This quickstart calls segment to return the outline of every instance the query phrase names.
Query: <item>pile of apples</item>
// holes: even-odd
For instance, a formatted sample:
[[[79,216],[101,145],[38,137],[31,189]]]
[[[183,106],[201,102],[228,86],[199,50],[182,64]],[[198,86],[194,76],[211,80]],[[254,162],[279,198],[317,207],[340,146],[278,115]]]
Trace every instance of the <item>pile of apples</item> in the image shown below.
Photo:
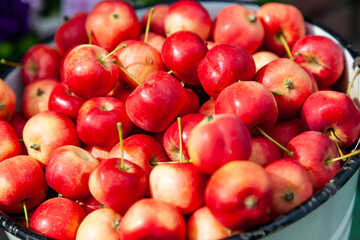
[[[334,177],[342,166],[341,160],[359,152],[350,152],[360,133],[360,111],[348,95],[331,88],[343,76],[344,58],[342,50],[334,41],[324,36],[306,35],[305,22],[301,12],[295,6],[279,3],[266,3],[254,11],[236,3],[218,11],[214,20],[200,2],[188,0],[182,0],[171,4],[156,4],[139,19],[132,5],[124,1],[100,1],[89,13],[81,12],[72,17],[57,29],[54,39],[55,47],[44,43],[33,46],[25,54],[20,65],[24,88],[23,95],[18,99],[4,80],[0,80],[0,211],[31,230],[54,239],[133,239],[220,239],[255,228],[289,211],[308,199]],[[21,112],[14,111],[16,100],[21,102]]]

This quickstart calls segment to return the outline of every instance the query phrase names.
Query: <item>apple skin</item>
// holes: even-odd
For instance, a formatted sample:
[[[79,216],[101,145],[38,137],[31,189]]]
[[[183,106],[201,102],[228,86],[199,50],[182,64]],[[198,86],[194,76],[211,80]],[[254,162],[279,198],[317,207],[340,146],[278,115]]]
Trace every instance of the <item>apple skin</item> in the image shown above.
[[[87,215],[92,212],[99,209],[105,208],[105,206],[98,201],[91,195],[90,196],[84,199],[78,200],[76,200],[84,209]]]
[[[70,240],[74,240],[76,237],[76,233],[81,221],[85,218],[86,214],[83,208],[79,204],[72,200],[66,198],[60,197],[56,197],[47,200],[38,206],[32,216],[30,223],[30,230],[40,233],[48,237],[56,239]]]
[[[256,72],[262,67],[274,60],[279,58],[279,56],[274,53],[273,53],[269,51],[259,51],[254,53],[253,52],[252,56],[254,60],[256,67]]]
[[[63,113],[67,115],[74,121],[76,121],[77,115],[80,108],[85,101],[86,100],[78,96],[71,92],[67,85],[63,82],[61,82],[56,85],[53,89],[49,97],[48,104],[48,109],[54,111],[58,111]]]
[[[121,158],[110,158],[100,162],[92,172],[91,172],[89,180],[89,188],[92,195],[98,201],[107,207],[112,209],[122,215],[127,211],[130,206],[140,199],[144,198],[148,188],[148,180],[143,169],[130,161],[124,160],[124,170],[121,169]]]
[[[278,35],[282,33],[287,43],[291,49],[297,40],[305,36],[306,32],[305,21],[303,16],[299,9],[289,4],[279,3],[273,2],[271,3],[267,3],[263,5],[258,9],[257,14],[261,21],[265,31],[265,36],[263,44],[265,48],[273,52],[281,57],[285,56],[286,52],[284,47],[280,40]]]
[[[103,208],[94,211],[86,216],[78,228],[76,236],[76,240],[116,240],[120,239],[120,233],[118,227],[121,221],[122,216],[111,209],[107,208]]]
[[[153,72],[163,70],[163,62],[160,53],[154,48],[148,44],[143,42],[139,40],[127,40],[120,43],[117,47],[125,44],[126,46],[114,53],[114,57],[122,67],[128,71],[141,85],[149,75]],[[120,75],[120,80],[130,85],[132,89],[138,87],[137,83],[123,71],[119,71]]]
[[[220,168],[212,174],[206,188],[205,197],[205,201],[207,206],[218,221],[226,227],[232,229],[247,229],[256,226],[265,222],[270,212],[272,204],[273,188],[270,178],[262,166],[256,163],[245,161],[231,161]]]
[[[262,130],[267,131],[275,125],[278,119],[278,109],[275,98],[271,92],[263,85],[254,81],[243,81],[234,83],[223,90],[216,100],[215,107],[215,114],[228,113],[234,114],[242,120],[251,132],[256,127],[260,127]]]
[[[235,160],[248,160],[251,154],[251,137],[249,131],[243,122],[236,116],[232,114],[220,114],[212,116],[208,116],[192,129],[188,138],[187,146],[189,155],[192,162],[201,172],[210,174],[228,162]]]
[[[126,103],[126,110],[130,119],[134,124],[143,129],[150,132],[163,132],[174,120],[177,117],[183,106],[183,99],[185,94],[185,90],[177,79],[163,71],[156,71],[147,78],[144,83],[134,90],[128,97]]]
[[[47,183],[50,187],[63,196],[74,200],[83,199],[91,195],[88,186],[89,177],[91,172],[97,165],[100,162],[88,152],[82,148],[75,146],[68,145],[57,148],[50,154],[45,170],[45,175]]]
[[[206,116],[211,115],[215,115],[215,106],[216,100],[212,98],[210,98],[210,99],[203,103],[200,107],[198,113],[201,114],[202,114]]]
[[[128,137],[123,140],[123,155],[125,159],[134,163],[139,166],[144,170],[147,178],[155,165],[159,162],[164,162],[168,161],[167,156],[162,146],[156,139],[149,135],[143,134],[135,134]],[[118,143],[110,150],[108,158],[121,158],[121,147],[120,143]]]
[[[191,163],[182,162],[177,164],[169,163],[163,163],[156,166],[152,171],[149,177],[149,186],[152,198],[172,204],[178,207],[182,214],[187,215],[192,213],[202,206],[204,205],[204,193],[208,178],[208,176],[202,173]]]
[[[105,95],[113,89],[119,80],[119,69],[112,61],[113,57],[110,56],[103,61],[100,60],[110,53],[105,49],[95,45],[87,44],[82,44],[71,49],[64,59],[62,70],[62,80],[67,84],[69,88],[74,94],[86,99],[97,96],[101,96]]]
[[[85,23],[88,13],[86,12],[79,12],[73,16],[67,21],[61,24],[57,29],[54,36],[54,41],[59,52],[63,54],[72,48],[78,45],[88,43],[89,40],[85,28]]]
[[[183,150],[180,154],[180,148],[179,129],[177,120],[172,123],[167,129],[164,133],[163,138],[163,146],[165,150],[168,157],[173,161],[180,161],[180,155],[182,153],[183,160],[189,160],[190,158],[188,151],[188,141],[190,133],[195,126],[204,119],[205,115],[199,114],[194,113],[192,114],[187,114],[181,118],[181,127],[182,131],[181,135],[183,144],[182,146]]]
[[[61,113],[53,111],[45,111],[35,115],[27,121],[24,127],[23,132],[23,140],[28,152],[29,156],[35,159],[44,167],[45,167],[51,152],[61,146],[67,145],[71,145],[80,146],[80,142],[78,137],[76,131],[75,125],[69,117]]]
[[[40,112],[44,111],[49,110],[49,100],[52,90],[60,83],[55,79],[43,79],[32,82],[25,86],[23,93],[23,96],[21,102],[21,109],[22,113],[26,119],[28,119]]]
[[[14,112],[15,107],[16,103],[16,96],[13,90],[8,85],[5,81],[0,78],[0,120],[10,121]]]
[[[150,27],[149,31],[150,31],[165,37],[166,36],[165,31],[165,25],[164,23],[165,17],[171,5],[167,4],[157,4],[151,7],[154,9],[150,23]],[[145,32],[151,8],[149,8],[144,14],[141,19],[141,22],[142,32]]]
[[[256,17],[256,12],[241,5],[231,5],[224,8],[218,12],[214,21],[212,31],[212,36],[213,40],[217,43],[225,43],[237,45],[246,49],[250,53],[254,53],[261,45],[264,39],[265,33],[264,29],[260,20]]]
[[[110,52],[115,49],[115,48],[119,43],[128,39],[138,39],[141,31],[141,26],[136,14],[134,7],[129,3],[125,1],[102,1],[95,5],[89,13],[85,23],[85,28],[87,33],[92,32],[93,43],[100,46]]]
[[[188,114],[194,113],[198,112],[200,105],[200,100],[198,96],[192,89],[188,88],[184,88],[185,91],[184,102],[183,106],[180,112],[179,111],[179,116],[182,117]]]
[[[164,22],[166,37],[168,37],[175,32],[184,30],[191,31],[195,33],[200,36],[203,40],[207,40],[211,34],[212,21],[210,16],[208,12],[199,2],[190,0],[182,0],[176,2],[171,5],[165,17]]]
[[[122,125],[123,137],[127,137],[131,132],[133,125],[126,112],[125,104],[118,99],[111,97],[95,97],[87,100],[81,107],[78,113],[76,124],[76,128],[78,136],[85,144],[107,149],[111,149],[119,140],[119,135],[117,127],[117,123],[121,121]]]
[[[46,183],[44,171],[37,161],[26,155],[19,155],[0,162],[0,180],[2,183],[0,190],[0,209],[5,212],[10,214],[15,213],[23,213],[23,202],[24,200],[28,210],[31,210],[43,201],[48,191],[48,186]]]
[[[47,44],[36,44],[29,48],[25,53],[22,59],[21,64],[25,67],[21,69],[21,73],[22,79],[24,86],[36,80],[43,79],[51,78],[60,79],[59,67],[61,60],[61,54],[56,50]]]
[[[270,90],[281,94],[281,96],[274,94],[275,99],[277,103],[279,118],[281,119],[285,119],[299,116],[303,104],[307,98],[312,92],[312,82],[306,71],[304,71],[302,67],[293,61],[287,58],[277,58],[260,69],[255,75],[254,80],[262,84]]]
[[[283,146],[287,146],[290,140],[295,137],[302,132],[303,132],[303,129],[301,121],[299,118],[290,118],[292,119],[281,120],[277,122],[273,128],[268,131],[268,134],[279,143]]]
[[[279,147],[277,146],[267,138],[263,136],[257,136],[252,138],[251,143],[252,148],[251,153],[251,157],[250,155],[249,161],[258,163],[259,164],[263,166],[267,165],[269,163],[279,159],[282,157],[282,153]]]
[[[343,52],[339,45],[330,39],[324,36],[308,35],[297,41],[294,45],[292,49],[292,53],[294,57],[295,62],[308,70],[313,74],[319,88],[322,89],[330,86],[336,82],[340,77],[344,70],[344,59]],[[304,55],[299,55],[295,54],[297,52]],[[307,54],[308,58],[303,56]]]
[[[201,84],[208,95],[215,99],[216,99],[220,92],[228,86],[240,80],[243,81],[251,81],[255,74],[255,63],[250,53],[245,49],[235,45],[227,44],[219,44],[210,49],[206,55],[199,64],[197,71]]]
[[[306,129],[310,130],[323,132],[330,136],[331,136],[330,130],[333,130],[336,137],[333,141],[337,141],[340,147],[346,148],[352,145],[359,138],[360,132],[360,111],[350,97],[343,93],[335,91],[320,91],[311,95],[305,102],[302,108],[301,115],[301,120]]]
[[[148,38],[146,43],[153,47],[154,48],[160,53],[161,53],[163,45],[166,39],[165,37],[159,34],[153,32],[149,32],[148,34]],[[144,42],[145,42],[145,33],[141,35],[139,39]]]
[[[271,180],[273,187],[273,197],[271,214],[274,218],[289,211],[302,203],[313,195],[313,186],[311,181],[304,167],[299,163],[295,161],[288,159],[279,159],[265,166],[265,170],[268,174]]]
[[[167,239],[178,240],[185,240],[186,234],[186,224],[183,216],[178,208],[171,204],[158,200],[150,198],[146,198],[138,201],[132,205],[123,217],[120,224],[121,239],[130,239],[135,240],[146,239],[169,240]]]
[[[3,120],[0,120],[0,162],[8,158],[23,154],[22,148],[17,135],[14,129],[11,124]]]
[[[291,140],[287,146],[288,150],[294,152],[294,155],[290,158],[300,163],[306,170],[309,176],[315,191],[325,186],[337,173],[340,169],[340,161],[337,161],[325,164],[325,161],[338,157],[339,157],[339,153],[337,149],[336,145],[328,136],[321,132],[315,131],[306,131],[296,136],[296,137]]]
[[[87,151],[93,156],[100,162],[101,161],[109,158],[109,155],[110,149],[101,148],[96,146],[92,146],[84,144],[83,143],[82,148]]]
[[[205,56],[208,51],[206,44],[202,38],[194,32],[188,31],[177,31],[166,38],[161,53],[162,58],[164,63],[169,69],[173,70],[173,74],[179,79],[184,82],[190,85],[196,85],[201,83],[197,74],[197,69],[200,62]]]
[[[221,224],[213,215],[207,206],[203,206],[194,212],[189,219],[187,223],[187,239],[191,240],[212,239],[222,239],[228,237],[232,235],[232,231]]]

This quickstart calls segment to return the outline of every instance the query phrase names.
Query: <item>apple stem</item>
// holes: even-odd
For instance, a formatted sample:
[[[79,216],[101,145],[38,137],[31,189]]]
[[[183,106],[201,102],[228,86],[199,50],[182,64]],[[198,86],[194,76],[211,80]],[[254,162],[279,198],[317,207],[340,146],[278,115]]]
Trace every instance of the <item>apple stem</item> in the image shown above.
[[[25,200],[23,201],[22,202],[24,213],[26,223],[26,227],[29,228],[29,221],[27,209],[26,205]]]
[[[138,80],[129,73],[126,69],[122,67],[116,59],[114,59],[111,61],[115,64],[128,76],[135,82],[140,86],[141,84]]]
[[[294,58],[292,54],[289,46],[283,34],[280,31],[277,36],[283,45],[288,56],[290,60],[294,60]]]
[[[149,30],[150,30],[150,24],[151,20],[154,10],[154,8],[151,8],[150,11],[149,16],[147,22],[145,34],[145,37],[144,42],[147,43]]]
[[[297,52],[295,52],[296,57],[297,56],[301,56],[306,59],[306,61],[317,64],[323,67],[327,67],[324,64],[318,61],[317,60],[317,59],[313,57],[303,53]]]
[[[23,69],[25,68],[23,64],[18,63],[6,60],[2,58],[1,57],[0,62],[1,64],[13,67],[18,67],[22,69]]]
[[[89,30],[88,34],[89,40],[89,44],[92,44],[92,37],[93,33],[92,35],[92,30]]]
[[[170,76],[171,75],[173,74],[173,70],[171,70],[167,72]]]
[[[40,150],[40,145],[36,143],[34,143],[30,145],[30,148],[38,151]]]
[[[122,124],[123,123],[119,122],[117,123],[117,127],[119,135],[120,146],[121,158],[121,167],[120,165],[121,170],[124,170],[124,163],[123,148],[123,137]]]
[[[330,129],[330,132],[332,140],[334,141],[339,152],[340,156],[343,156],[343,153],[338,143],[337,139],[338,139],[335,134],[333,129]]]
[[[66,22],[68,22],[70,20],[69,16],[65,15],[63,17],[63,21]]]
[[[259,127],[257,127],[257,128],[264,137],[265,137],[275,144],[281,149],[287,153],[289,157],[293,156],[294,153],[290,151],[274,139],[267,134]]]
[[[181,164],[183,161],[183,148],[182,133],[181,118],[182,117],[177,117],[178,126],[179,132],[179,151],[180,156],[179,158]]]
[[[356,155],[360,153],[360,149],[357,150],[352,152],[348,154],[346,154],[342,156],[335,158],[326,160],[325,163],[325,165],[327,165],[333,162],[340,160],[344,160],[344,161],[348,158]]]
[[[273,91],[271,89],[271,91],[274,95],[281,96],[282,96],[282,93],[281,92]]]
[[[126,47],[126,44],[123,44],[119,46],[112,51],[101,59],[100,62],[103,63],[106,59],[114,54],[114,53],[123,48]]]
[[[352,77],[352,81],[351,81],[349,86],[346,92],[347,95],[349,95],[351,89],[356,79],[360,73],[360,67],[356,72],[353,78]]]

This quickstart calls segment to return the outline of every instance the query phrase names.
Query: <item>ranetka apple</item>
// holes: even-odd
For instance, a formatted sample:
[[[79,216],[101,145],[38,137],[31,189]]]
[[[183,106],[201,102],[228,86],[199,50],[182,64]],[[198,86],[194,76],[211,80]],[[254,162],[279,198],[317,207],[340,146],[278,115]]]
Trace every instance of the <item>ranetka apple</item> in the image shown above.
[[[150,32],[151,32],[161,35],[165,37],[166,36],[165,31],[164,20],[167,13],[171,5],[163,3],[159,3],[161,4],[156,4],[151,7],[155,10],[154,11],[151,18],[150,25]],[[145,32],[148,19],[150,14],[151,8],[148,8],[148,9],[141,18],[142,33],[143,32]]]
[[[0,120],[0,162],[8,158],[16,156],[22,154],[22,148],[19,141],[18,137],[14,129],[11,124],[3,120]]]
[[[0,77],[0,120],[10,121],[11,118],[14,112],[15,107],[16,103],[16,96],[14,92],[10,86],[2,79]]]
[[[200,105],[200,101],[199,97],[192,89],[188,88],[184,88],[185,91],[184,102],[183,106],[179,113],[179,116],[182,117],[188,114],[194,113],[198,112]]]
[[[274,53],[273,53],[269,51],[259,51],[252,54],[256,67],[256,72],[262,67],[269,63],[270,62],[280,57]]]
[[[164,41],[165,43],[166,38],[163,36],[159,34],[153,32],[149,32],[147,36],[147,41],[146,43],[153,47],[154,48],[160,53],[161,53],[162,48]],[[139,39],[144,42],[145,42],[145,37],[145,33],[141,35]]]
[[[291,119],[281,120],[276,123],[274,127],[269,130],[268,133],[271,137],[279,143],[284,146],[287,146],[290,140],[302,132],[303,132],[303,127],[299,118],[289,118]]]
[[[249,161],[255,162],[263,166],[264,166],[271,162],[281,158],[282,157],[282,153],[279,147],[277,146],[267,138],[263,136],[254,136],[256,137],[252,137],[251,144],[252,147],[251,154]]]
[[[218,114],[213,116],[211,115],[206,117],[191,130],[188,140],[187,146],[189,155],[192,162],[202,172],[210,174],[228,162],[235,160],[248,160],[251,154],[251,139],[249,131],[244,123],[236,116],[232,114]]]

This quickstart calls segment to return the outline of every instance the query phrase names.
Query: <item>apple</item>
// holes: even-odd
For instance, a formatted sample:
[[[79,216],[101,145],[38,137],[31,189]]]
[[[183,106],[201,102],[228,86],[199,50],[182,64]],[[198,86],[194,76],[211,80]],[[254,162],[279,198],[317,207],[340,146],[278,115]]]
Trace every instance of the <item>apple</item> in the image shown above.
[[[198,113],[202,114],[206,116],[210,115],[214,115],[215,113],[215,106],[216,100],[212,98],[210,98],[210,99],[204,102],[200,107]]]
[[[60,79],[59,67],[61,60],[61,55],[59,52],[49,45],[44,43],[34,45],[27,50],[24,55],[21,62],[22,66],[21,71],[22,80],[24,85],[25,86],[31,82],[41,79],[46,79],[51,78]]]
[[[210,49],[204,58],[199,63],[197,71],[201,84],[208,95],[213,98],[216,99],[220,92],[228,86],[240,80],[243,81],[251,81],[255,74],[255,63],[250,53],[243,48],[235,45],[227,44],[219,44]]]
[[[44,167],[46,166],[49,157],[52,152],[56,149],[61,146],[67,145],[71,145],[80,146],[80,142],[77,135],[75,125],[69,117],[61,113],[53,111],[46,111],[39,113],[29,119],[26,123],[23,130],[23,140],[28,152],[29,156],[35,159]]]
[[[105,95],[113,89],[119,80],[119,69],[112,61],[113,57],[107,57],[109,52],[99,46],[88,44],[83,44],[72,48],[66,56],[63,63],[62,72],[63,81],[67,84],[71,92],[72,92],[76,95],[86,99],[97,96],[101,96]]]
[[[199,97],[192,89],[188,88],[184,88],[185,92],[184,101],[183,106],[179,113],[179,116],[182,117],[188,114],[194,113],[198,112],[198,111],[200,107],[200,101]]]
[[[87,151],[93,156],[100,162],[101,161],[109,158],[109,153],[111,149],[99,148],[101,147],[86,145],[86,144],[82,146],[83,149]]]
[[[79,12],[73,16],[69,19],[60,25],[57,29],[54,36],[54,41],[59,52],[63,54],[75,46],[88,43],[89,41],[85,27],[85,22],[87,18],[88,14],[87,12]]]
[[[253,52],[252,56],[254,60],[256,67],[256,72],[262,67],[274,60],[279,58],[279,56],[274,53],[273,53],[269,51],[259,51],[254,53]]]
[[[168,37],[172,34],[178,31],[186,30],[191,31],[195,33],[200,36],[203,40],[207,40],[211,34],[212,21],[210,16],[207,10],[199,2],[190,0],[182,0],[176,2],[171,5],[166,15],[165,14],[164,24],[166,37]]]
[[[339,153],[334,142],[325,134],[321,132],[315,131],[306,131],[301,133],[292,139],[289,143],[287,147],[289,150],[294,152],[294,155],[290,158],[300,163],[306,170],[309,176],[315,191],[325,186],[336,174],[340,169],[340,161],[330,162],[326,162],[329,160],[338,157]]]
[[[15,107],[16,103],[16,96],[14,92],[10,86],[3,80],[0,77],[0,120],[10,121],[14,112]]]
[[[320,89],[328,87],[338,81],[344,70],[344,59],[343,52],[339,45],[329,38],[324,36],[311,35],[307,35],[298,40],[294,45],[292,49],[292,53],[296,62],[303,67],[309,71],[313,74],[317,84]]]
[[[81,223],[77,231],[76,236],[76,240],[116,240],[120,239],[119,227],[122,217],[121,215],[117,213],[113,210],[108,208],[101,208],[103,209],[98,209],[92,212],[85,217]]]
[[[167,239],[178,240],[185,240],[186,234],[186,224],[183,216],[177,207],[169,203],[150,198],[146,198],[140,200],[133,204],[125,214],[122,219],[119,227],[121,235],[121,239],[130,239],[135,240],[146,239],[169,240]]]
[[[226,227],[232,229],[247,229],[261,224],[266,221],[271,209],[273,193],[273,187],[270,178],[264,168],[258,164],[248,161],[231,161],[224,165],[212,174],[206,188],[205,197],[205,201],[208,208],[218,221]]]
[[[31,210],[43,201],[47,193],[48,187],[45,180],[45,175],[42,168],[36,160],[26,155],[17,155],[19,156],[12,157],[0,162],[0,179],[1,183],[0,194],[0,209],[7,213],[23,213],[23,204],[25,204],[27,209]]]
[[[178,207],[181,212],[185,215],[191,214],[199,208],[204,205],[204,193],[208,178],[205,174],[201,173],[192,163],[186,162],[181,162],[176,164],[170,163],[162,163],[154,167],[149,177],[149,187],[152,198],[172,204]]]
[[[263,166],[267,165],[269,163],[279,159],[282,157],[282,153],[279,147],[277,146],[267,138],[263,136],[256,136],[251,139],[251,148],[252,146],[251,155],[249,161],[258,163],[259,164]]]
[[[23,154],[22,149],[22,148],[20,144],[19,139],[14,129],[11,124],[3,120],[0,120],[0,162],[8,158]]]
[[[74,200],[83,199],[90,196],[90,193],[88,183],[90,174],[99,162],[95,157],[85,150],[79,147],[70,145],[66,145],[55,149],[50,155],[45,170],[46,181],[49,186],[50,187],[63,196]]]
[[[308,74],[304,71],[302,67],[293,61],[287,58],[279,58],[272,61],[260,69],[255,75],[254,80],[261,83],[271,91],[276,93],[274,96],[277,103],[279,118],[281,119],[285,119],[299,116],[303,104],[307,98],[312,92],[312,82]]]
[[[163,132],[172,123],[183,107],[183,99],[185,94],[185,90],[177,79],[163,71],[156,71],[147,78],[144,83],[135,89],[128,97],[126,103],[126,110],[132,122],[140,128],[150,132]]]
[[[49,110],[49,100],[52,90],[60,83],[55,79],[43,79],[32,82],[25,86],[21,102],[21,109],[22,113],[26,119],[28,119],[40,112],[44,111]]]
[[[137,165],[129,161],[118,158],[110,158],[100,162],[90,174],[89,183],[89,188],[91,193],[95,199],[109,208],[122,215],[126,212],[131,205],[145,196],[148,188],[148,180],[144,171],[144,170]],[[123,160],[123,166],[121,165]]]
[[[271,214],[275,217],[279,216],[289,211],[302,203],[308,199],[313,195],[313,186],[311,181],[304,167],[299,163],[295,161],[288,159],[280,159],[269,163],[266,167],[265,165],[265,170],[268,174],[271,180],[273,187],[273,196]]]
[[[164,42],[161,54],[164,63],[168,68],[172,70],[174,75],[179,79],[185,83],[192,85],[200,84],[199,78],[197,74],[197,69],[200,62],[205,56],[208,50],[208,49],[203,39],[197,34],[193,32],[189,31],[177,31],[166,38],[165,42]]]
[[[83,98],[76,95],[72,92],[70,90],[67,85],[63,82],[61,82],[56,85],[51,92],[48,101],[48,109],[54,111],[58,111],[63,113],[67,115],[74,121],[76,121],[77,115],[80,108],[85,101]]]
[[[163,45],[166,39],[165,37],[159,34],[153,32],[149,32],[147,35],[147,39],[146,43],[153,47],[154,48],[160,53],[161,53]],[[140,35],[140,41],[141,41],[145,42],[145,38],[146,34],[145,32],[144,34]]]
[[[217,43],[225,43],[237,45],[246,49],[250,53],[254,53],[261,45],[264,39],[265,33],[264,28],[255,11],[238,4],[236,5],[231,5],[222,9],[218,12],[214,21],[212,32],[212,36],[213,40]]]
[[[98,45],[108,51],[114,50],[117,45],[121,42],[130,39],[136,39],[140,36],[141,26],[136,14],[134,7],[129,3],[125,1],[100,1],[95,5],[89,13],[85,23],[86,32],[90,35],[90,33],[94,44]]]
[[[282,120],[278,121],[273,128],[271,128],[268,132],[269,135],[279,143],[284,146],[287,146],[290,140],[302,132],[303,132],[303,127],[300,119],[298,118],[289,118],[291,119]]]
[[[154,33],[158,34],[165,37],[166,36],[165,31],[164,20],[167,13],[171,5],[167,4],[155,4],[155,5],[151,7],[154,9],[150,22],[149,30]],[[145,32],[148,21],[149,16],[150,14],[151,8],[148,8],[144,14],[141,19],[141,22],[142,32]]]
[[[66,198],[60,197],[54,197],[56,198],[51,198],[40,204],[36,209],[32,216],[30,223],[30,230],[39,233],[48,237],[56,239],[71,240],[75,239],[78,227],[86,215],[85,211],[79,204],[72,200]]]
[[[265,48],[269,50],[282,57],[286,54],[285,48],[281,38],[284,38],[289,48],[291,49],[297,40],[305,36],[306,32],[305,21],[303,16],[299,9],[292,5],[283,3],[272,2],[261,5],[256,14],[261,21],[265,31],[265,36],[263,44]]]
[[[79,205],[83,207],[87,215],[92,212],[96,210],[105,208],[105,206],[98,201],[91,195],[85,199],[77,200],[76,201]]]
[[[218,114],[213,116],[211,115],[206,117],[192,129],[188,138],[187,146],[189,155],[192,162],[201,172],[210,174],[228,162],[235,160],[248,160],[251,154],[251,139],[249,131],[244,123],[236,116],[232,114]]]

